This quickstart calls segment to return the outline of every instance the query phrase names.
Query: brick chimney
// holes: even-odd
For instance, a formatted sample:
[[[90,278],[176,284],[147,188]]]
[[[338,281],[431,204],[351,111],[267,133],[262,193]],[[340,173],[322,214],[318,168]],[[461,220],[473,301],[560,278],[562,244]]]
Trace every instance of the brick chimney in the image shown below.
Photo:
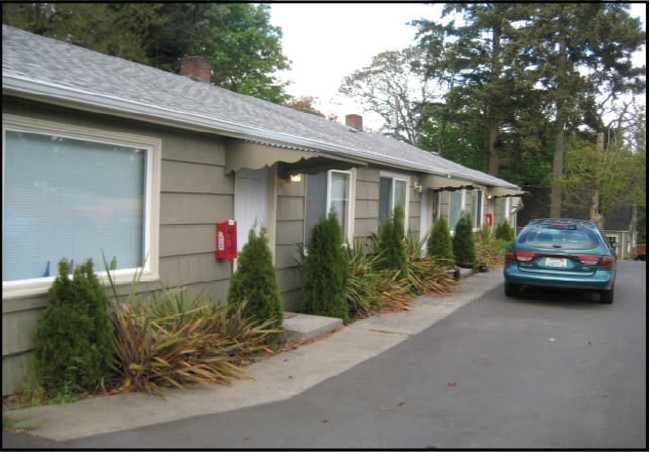
[[[180,75],[187,76],[195,80],[207,83],[210,83],[211,79],[211,73],[212,71],[210,62],[206,57],[198,56],[184,56],[181,60]]]
[[[345,118],[345,122],[346,126],[351,127],[360,131],[364,130],[363,129],[363,119],[361,115],[355,114],[348,114]]]

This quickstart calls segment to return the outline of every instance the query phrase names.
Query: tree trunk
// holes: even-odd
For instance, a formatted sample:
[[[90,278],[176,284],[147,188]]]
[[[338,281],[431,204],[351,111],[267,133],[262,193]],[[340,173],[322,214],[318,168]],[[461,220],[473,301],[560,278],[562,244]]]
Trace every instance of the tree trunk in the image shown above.
[[[489,136],[489,151],[488,172],[490,175],[497,176],[499,168],[499,159],[498,150],[496,144],[498,136],[498,124],[494,124],[490,127]]]
[[[600,187],[596,186],[593,191],[591,200],[590,213],[590,219],[596,222],[601,229],[603,228],[604,224],[604,219],[600,211],[600,193],[599,188]],[[597,133],[597,148],[600,153],[604,152],[604,133]]]
[[[559,43],[558,56],[558,80],[556,94],[556,103],[557,107],[556,118],[555,151],[554,153],[552,177],[550,217],[562,217],[562,184],[565,140],[565,122],[564,99],[565,95],[563,90],[567,88],[565,87],[567,55],[566,57],[566,37],[561,35]]]
[[[489,133],[489,149],[488,172],[490,175],[497,176],[499,168],[499,159],[498,150],[496,145],[499,131],[499,124],[498,119],[494,117],[490,118],[491,122]],[[501,28],[498,24],[492,27],[492,59],[491,63],[492,67],[492,77],[491,82],[493,86],[497,84],[501,76],[501,44],[500,40],[501,34]],[[495,115],[493,111],[491,115]]]

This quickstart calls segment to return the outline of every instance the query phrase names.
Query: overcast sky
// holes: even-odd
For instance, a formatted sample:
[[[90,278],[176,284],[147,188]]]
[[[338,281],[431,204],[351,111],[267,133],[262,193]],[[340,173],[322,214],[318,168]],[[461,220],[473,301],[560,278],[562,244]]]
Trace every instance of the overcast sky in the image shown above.
[[[282,43],[283,53],[292,61],[292,70],[281,74],[282,79],[292,82],[286,89],[292,97],[311,96],[317,98],[313,105],[326,115],[335,114],[342,123],[346,114],[355,113],[364,115],[364,124],[376,130],[382,123],[378,117],[362,111],[361,107],[339,93],[338,89],[344,77],[369,64],[373,56],[384,51],[402,49],[413,44],[416,28],[406,24],[412,20],[423,18],[433,20],[440,17],[443,4],[401,3],[271,3],[271,23],[282,28],[283,34]],[[647,2],[634,4],[630,14],[641,18],[645,27]]]
[[[283,35],[282,42],[283,52],[292,62],[292,70],[282,74],[282,78],[292,82],[287,91],[292,97],[311,96],[318,99],[313,106],[327,115],[336,114],[342,123],[345,115],[351,113],[364,114],[364,125],[373,126],[372,115],[362,113],[361,108],[337,92],[344,77],[369,64],[373,56],[384,51],[402,49],[412,44],[416,28],[405,24],[411,20],[426,18],[430,20],[439,15],[442,5],[428,5],[417,3],[383,3],[367,4],[333,3],[273,3],[271,7],[271,24],[282,27]]]

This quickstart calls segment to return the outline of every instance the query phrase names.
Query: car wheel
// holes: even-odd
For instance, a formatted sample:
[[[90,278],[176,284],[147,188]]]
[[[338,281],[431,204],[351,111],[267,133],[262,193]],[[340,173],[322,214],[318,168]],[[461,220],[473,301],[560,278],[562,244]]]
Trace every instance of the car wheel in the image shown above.
[[[509,297],[514,297],[518,295],[519,291],[519,286],[520,285],[507,282],[504,283],[505,295]]]
[[[606,290],[600,291],[599,295],[600,297],[600,302],[606,304],[612,304],[613,302],[614,294],[614,290],[613,286],[610,290]]]

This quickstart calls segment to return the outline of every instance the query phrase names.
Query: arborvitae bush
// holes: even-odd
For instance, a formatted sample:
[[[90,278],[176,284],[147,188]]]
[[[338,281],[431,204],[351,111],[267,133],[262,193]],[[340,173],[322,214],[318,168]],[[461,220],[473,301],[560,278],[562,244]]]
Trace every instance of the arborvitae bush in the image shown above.
[[[113,357],[113,331],[108,309],[108,301],[104,290],[93,270],[93,264],[90,259],[76,268],[72,281],[68,275],[70,264],[65,260],[61,260],[58,267],[59,273],[48,292],[48,304],[38,320],[34,346],[35,368],[40,381],[49,393],[68,393],[74,391],[94,391],[102,379],[110,375],[110,367]]]
[[[265,228],[261,228],[259,236],[255,232],[253,227],[249,232],[248,241],[238,256],[237,269],[230,280],[227,298],[230,312],[235,312],[241,303],[246,302],[243,313],[244,317],[248,317],[262,321],[273,320],[272,327],[282,329],[283,313],[283,305],[277,281],[271,253]],[[272,336],[272,340],[280,340],[281,334]]]
[[[303,308],[304,313],[340,318],[346,323],[349,317],[346,289],[350,271],[350,266],[346,251],[343,247],[342,232],[336,213],[332,210],[327,217],[320,220],[313,228],[307,247],[307,252],[303,264],[305,281],[304,285]]]
[[[514,240],[514,232],[507,220],[505,220],[498,225],[495,231],[495,235],[497,240],[503,241],[510,242]]]
[[[454,261],[454,255],[451,234],[450,234],[448,222],[445,216],[441,216],[435,223],[431,231],[427,241],[427,247],[428,255],[432,258],[439,259],[443,265],[452,265]]]
[[[455,233],[452,242],[455,259],[457,264],[462,267],[473,267],[475,262],[475,246],[473,232],[473,223],[471,215],[465,213],[459,220],[455,228]]]
[[[406,243],[404,223],[404,209],[398,204],[392,214],[380,227],[376,243],[375,251],[379,254],[378,263],[381,269],[385,268],[399,271],[402,277],[406,277],[408,270],[408,261],[406,249]]]

